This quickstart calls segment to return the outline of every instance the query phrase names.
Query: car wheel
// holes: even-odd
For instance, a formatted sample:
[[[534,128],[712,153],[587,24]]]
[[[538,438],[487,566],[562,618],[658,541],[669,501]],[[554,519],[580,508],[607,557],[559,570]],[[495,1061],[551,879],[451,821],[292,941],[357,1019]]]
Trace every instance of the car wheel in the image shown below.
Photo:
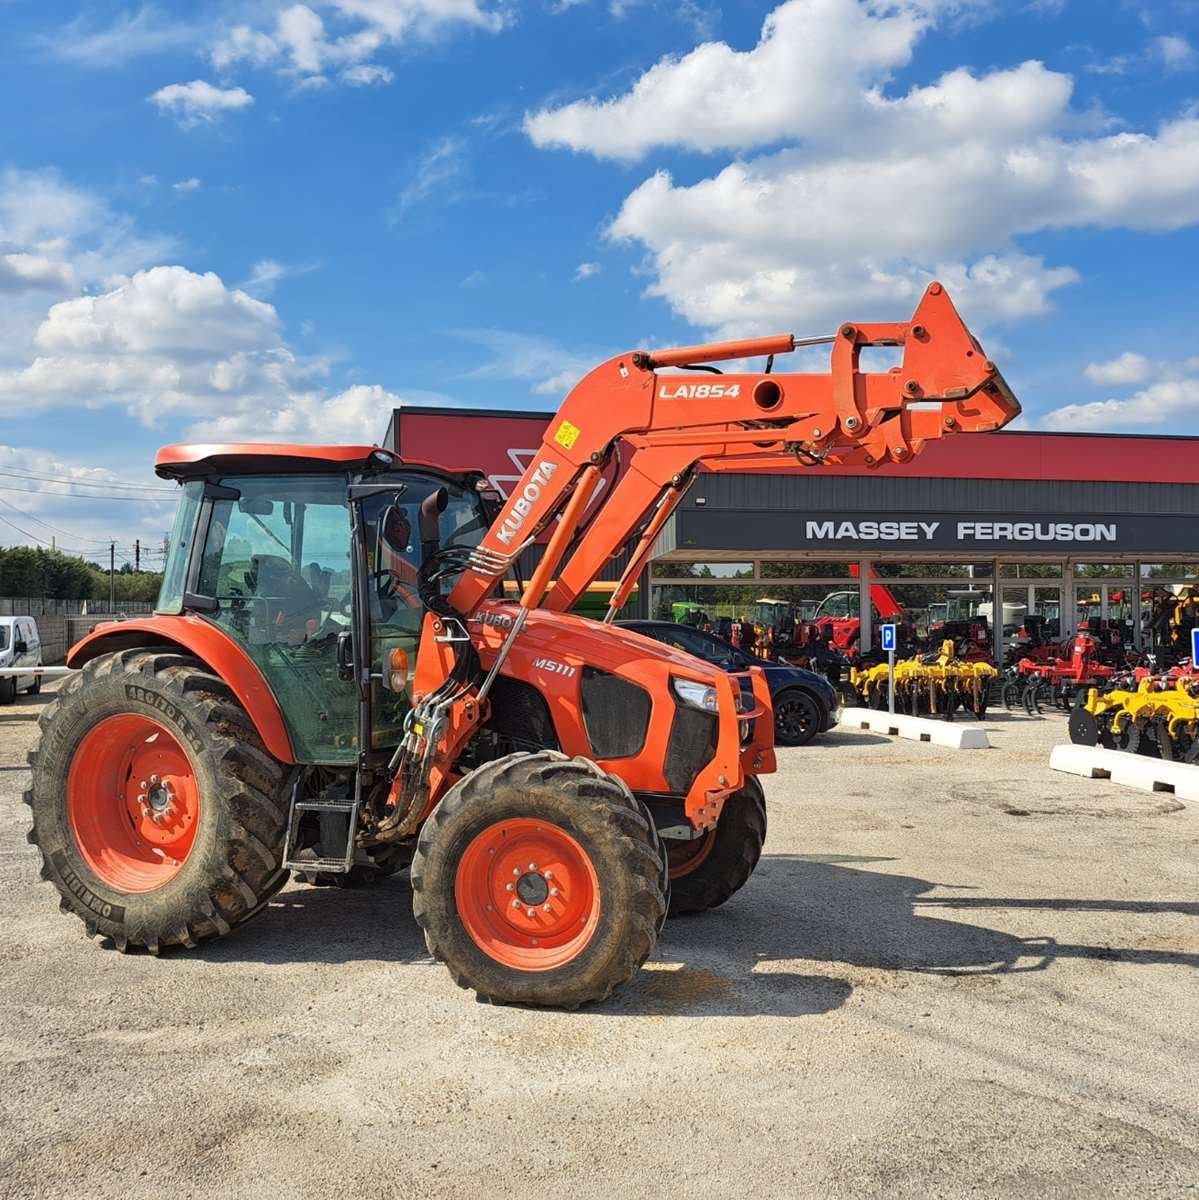
[[[782,691],[774,700],[775,739],[777,744],[785,746],[801,746],[810,743],[821,730],[824,723],[820,706],[811,694],[798,688]]]

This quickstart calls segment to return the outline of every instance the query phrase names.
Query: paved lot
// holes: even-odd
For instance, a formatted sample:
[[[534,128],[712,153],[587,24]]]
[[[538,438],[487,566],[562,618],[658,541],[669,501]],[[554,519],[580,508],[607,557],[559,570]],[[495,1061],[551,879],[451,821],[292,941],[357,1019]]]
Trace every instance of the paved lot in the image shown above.
[[[1049,773],[1047,748],[1065,734],[1060,719],[1001,718],[989,724],[994,750],[961,753],[849,733],[783,756],[780,773],[766,782],[771,825],[766,855],[749,886],[721,911],[668,923],[654,960],[616,999],[572,1015],[480,1006],[426,958],[402,879],[357,894],[290,886],[258,919],[224,941],[191,953],[123,957],[88,940],[38,879],[20,798],[34,728],[32,704],[0,710],[0,1189],[3,1197],[542,1196],[1199,1196],[1199,811],[1173,800]]]

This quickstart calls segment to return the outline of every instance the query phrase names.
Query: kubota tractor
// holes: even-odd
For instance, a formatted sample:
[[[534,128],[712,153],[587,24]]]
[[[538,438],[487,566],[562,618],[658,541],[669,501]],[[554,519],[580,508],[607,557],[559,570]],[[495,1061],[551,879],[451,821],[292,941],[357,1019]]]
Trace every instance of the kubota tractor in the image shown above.
[[[667,913],[699,912],[724,902],[750,878],[767,828],[761,776],[775,767],[769,695],[760,669],[734,674],[612,624],[696,471],[904,461],[944,433],[999,429],[1020,407],[936,283],[929,286],[910,324],[843,325],[833,338],[829,374],[772,374],[773,357],[796,348],[792,336],[615,356],[572,389],[510,499],[502,504],[478,471],[409,462],[375,446],[189,445],[160,450],[157,473],[181,484],[181,499],[156,615],[101,625],[70,650],[71,675],[43,716],[28,795],[43,873],[91,934],[152,952],[222,935],[261,910],[294,871],[314,881],[369,881],[410,860],[414,912],[432,952],[459,983],[494,1001],[573,1006],[608,995],[648,958]],[[603,623],[569,612],[604,564],[627,543],[633,547]],[[858,370],[862,346],[902,345],[902,369],[878,374]],[[724,374],[689,367],[767,355],[763,372]],[[550,536],[528,581],[519,578],[518,559],[543,530]],[[620,454],[624,469],[589,510],[604,468]],[[504,601],[501,581],[517,572],[520,602]]]

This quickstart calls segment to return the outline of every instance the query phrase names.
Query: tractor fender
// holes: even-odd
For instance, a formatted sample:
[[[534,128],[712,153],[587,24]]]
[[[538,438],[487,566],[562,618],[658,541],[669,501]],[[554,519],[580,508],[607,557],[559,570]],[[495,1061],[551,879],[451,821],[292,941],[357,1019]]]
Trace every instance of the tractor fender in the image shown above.
[[[295,760],[286,726],[274,694],[259,670],[242,646],[221,629],[194,615],[156,615],[144,618],[101,622],[87,635],[70,648],[66,660],[67,666],[77,669],[95,657],[122,650],[140,647],[176,646],[199,659],[230,687],[253,723],[266,748],[279,761],[291,765]]]

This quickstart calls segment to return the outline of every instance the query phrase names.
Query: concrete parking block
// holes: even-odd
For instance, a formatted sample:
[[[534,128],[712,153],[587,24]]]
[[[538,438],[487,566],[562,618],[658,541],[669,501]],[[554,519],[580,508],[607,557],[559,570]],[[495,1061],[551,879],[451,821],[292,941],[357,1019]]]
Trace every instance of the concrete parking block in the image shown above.
[[[1102,779],[1147,792],[1167,792],[1187,801],[1199,801],[1199,765],[1167,762],[1160,759],[1097,747],[1074,744],[1064,744],[1053,747],[1050,757],[1051,769],[1094,779]]]
[[[991,747],[986,732],[979,724],[968,724],[896,714],[863,708],[847,708],[842,711],[839,723],[841,727],[853,730],[863,730],[925,742],[955,749],[985,749]]]

